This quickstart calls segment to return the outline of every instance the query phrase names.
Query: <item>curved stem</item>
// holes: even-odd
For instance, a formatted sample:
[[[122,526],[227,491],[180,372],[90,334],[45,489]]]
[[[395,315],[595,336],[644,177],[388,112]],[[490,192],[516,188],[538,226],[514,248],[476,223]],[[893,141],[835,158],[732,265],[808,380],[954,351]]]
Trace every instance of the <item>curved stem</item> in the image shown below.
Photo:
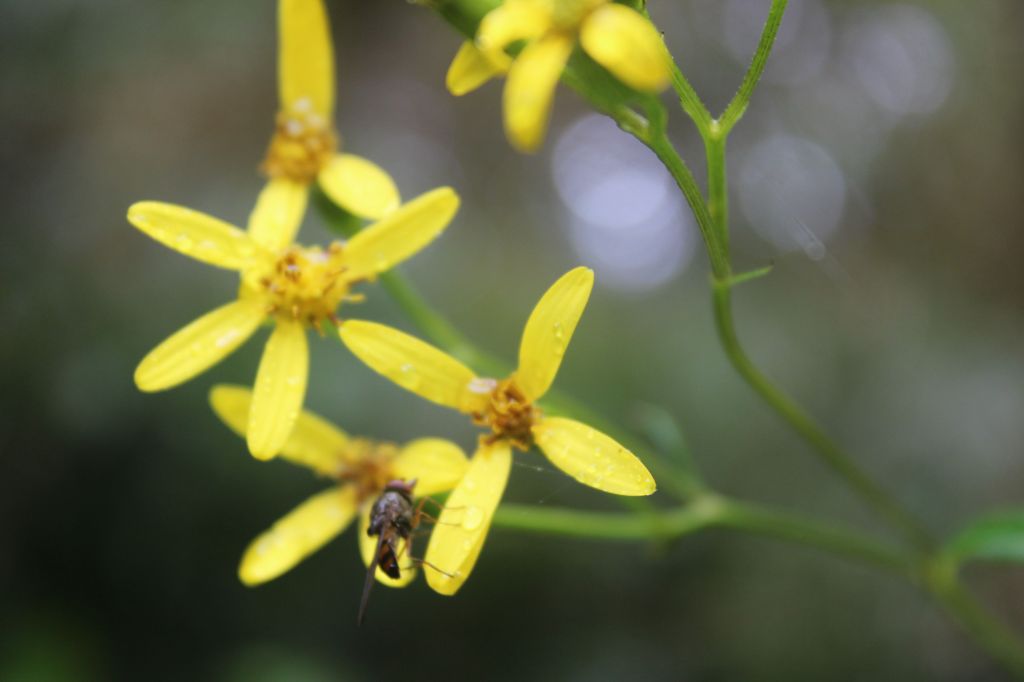
[[[718,236],[718,229],[702,193],[692,173],[664,132],[660,132],[649,139],[639,139],[655,153],[674,179],[692,210],[709,256],[712,271],[717,278],[724,279],[728,278],[731,271],[727,247]]]
[[[959,583],[955,583],[941,592],[934,594],[953,619],[957,621],[976,642],[1018,679],[1024,679],[1024,645],[1018,635],[984,609]]]
[[[513,505],[502,505],[497,511],[493,521],[496,526],[523,531],[594,539],[629,540],[674,539],[708,528],[723,528],[754,535],[764,536],[845,556],[905,577],[912,576],[914,563],[897,549],[877,541],[856,531],[758,505],[743,503],[707,492],[686,505],[649,515],[630,515]]]
[[[731,308],[731,286],[715,282],[713,294],[715,321],[721,343],[730,363],[751,388],[798,433],[809,443],[824,462],[846,480],[877,513],[899,531],[917,548],[926,550],[933,544],[929,534],[914,517],[907,512],[880,486],[857,466],[851,457],[844,451],[791,399],[773,384],[753,363],[741,345],[736,333]]]

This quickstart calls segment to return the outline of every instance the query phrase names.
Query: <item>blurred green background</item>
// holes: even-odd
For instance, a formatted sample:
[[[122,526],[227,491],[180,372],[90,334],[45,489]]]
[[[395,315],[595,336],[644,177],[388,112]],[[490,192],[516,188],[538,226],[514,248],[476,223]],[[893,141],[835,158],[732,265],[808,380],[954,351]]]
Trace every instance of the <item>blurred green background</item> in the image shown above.
[[[275,3],[10,0],[0,22],[4,247],[0,251],[3,383],[0,437],[0,680],[202,679],[206,680],[457,679],[998,680],[998,672],[929,601],[902,583],[812,551],[715,531],[660,548],[493,531],[472,579],[455,599],[436,596],[420,581],[402,592],[376,588],[365,628],[354,627],[363,572],[351,530],[290,573],[258,589],[243,588],[234,573],[248,540],[324,483],[283,463],[258,464],[208,410],[205,394],[215,381],[252,382],[263,336],[202,377],[166,394],[142,395],[131,382],[137,360],[166,335],[235,294],[235,277],[172,253],[132,229],[124,219],[128,204],[145,198],[178,202],[243,225],[262,182],[255,171],[271,132],[275,97]],[[736,259],[741,268],[775,262],[775,273],[738,291],[739,328],[755,358],[939,533],[949,533],[976,511],[1021,502],[1024,479],[1024,268],[1024,89],[1024,6],[1017,0],[920,2],[793,0],[762,86],[731,142],[729,157]],[[403,268],[436,306],[481,345],[512,360],[528,310],[555,277],[580,262],[595,267],[598,284],[557,384],[633,428],[644,404],[660,404],[677,418],[708,477],[726,492],[877,529],[843,488],[726,366],[711,325],[707,270],[692,219],[653,157],[562,87],[546,146],[533,158],[514,154],[501,136],[499,84],[457,100],[444,91],[443,75],[460,39],[429,10],[394,1],[330,3],[339,67],[339,123],[345,149],[374,159],[393,174],[406,198],[441,184],[457,188],[464,206],[442,239]],[[361,367],[333,338],[315,342],[308,405],[354,433],[400,441],[428,434],[474,443],[462,419],[405,393]],[[768,0],[651,0],[650,7],[680,64],[714,111],[728,101],[755,43]],[[518,460],[506,499],[522,503],[616,509],[614,500],[582,488],[531,454]],[[1024,628],[1024,577],[1018,570],[971,569],[969,582],[1008,620]],[[411,328],[380,288],[367,288],[368,302],[347,313]],[[681,114],[673,115],[672,133],[699,176],[703,159],[696,134]],[[310,244],[330,238],[312,213],[301,235]]]

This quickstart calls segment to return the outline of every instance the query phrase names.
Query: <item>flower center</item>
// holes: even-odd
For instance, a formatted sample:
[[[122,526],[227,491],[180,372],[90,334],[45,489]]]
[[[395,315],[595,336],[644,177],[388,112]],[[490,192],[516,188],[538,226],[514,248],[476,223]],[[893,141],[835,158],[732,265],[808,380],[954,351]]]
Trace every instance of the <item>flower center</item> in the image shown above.
[[[328,121],[312,110],[312,103],[307,99],[300,99],[287,110],[279,112],[276,117],[275,130],[265,158],[260,168],[263,173],[272,178],[284,177],[307,184],[312,182],[320,170],[334,153],[338,144],[337,136]]]
[[[264,296],[268,304],[268,313],[302,322],[315,329],[325,320],[337,321],[335,311],[344,300],[359,300],[349,294],[349,282],[344,276],[344,246],[339,242],[334,242],[325,249],[318,247],[307,248],[296,245],[290,247],[270,266],[255,268],[244,273],[242,284],[242,296]]]
[[[387,483],[393,479],[392,464],[399,452],[398,446],[392,443],[357,438],[349,441],[345,448],[345,457],[346,463],[335,476],[339,482],[346,482],[355,486],[357,497],[360,502],[377,498],[385,489]]]
[[[552,22],[557,29],[565,31],[576,31],[586,16],[600,5],[605,4],[608,0],[552,0],[551,12]]]
[[[533,443],[532,426],[540,416],[540,410],[533,405],[510,378],[499,382],[489,380],[493,386],[490,395],[490,401],[485,411],[471,414],[474,423],[491,429],[492,433],[484,438],[489,444],[499,440],[506,440],[516,447],[524,451],[529,449]]]

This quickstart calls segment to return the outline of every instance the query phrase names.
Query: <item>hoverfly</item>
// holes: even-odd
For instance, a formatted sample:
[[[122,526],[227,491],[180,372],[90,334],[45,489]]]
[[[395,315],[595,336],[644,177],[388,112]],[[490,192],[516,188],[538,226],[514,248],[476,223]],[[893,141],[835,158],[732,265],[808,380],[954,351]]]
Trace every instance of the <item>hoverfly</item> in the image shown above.
[[[412,496],[416,481],[391,480],[387,483],[383,492],[373,505],[370,515],[370,522],[366,532],[368,536],[378,536],[375,552],[367,570],[357,621],[360,626],[363,622],[371,590],[375,581],[378,565],[389,578],[397,579],[401,576],[399,561],[401,551],[399,547],[401,539],[406,541],[405,549],[408,550],[412,534],[419,524],[422,513],[420,506],[414,506]]]

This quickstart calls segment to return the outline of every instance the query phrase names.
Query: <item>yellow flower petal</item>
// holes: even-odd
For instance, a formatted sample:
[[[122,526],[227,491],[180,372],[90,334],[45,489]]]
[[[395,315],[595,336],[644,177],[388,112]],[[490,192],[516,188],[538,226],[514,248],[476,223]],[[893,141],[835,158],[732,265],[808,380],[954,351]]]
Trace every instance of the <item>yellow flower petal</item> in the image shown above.
[[[311,497],[280,520],[251,543],[244,554],[239,567],[239,577],[245,585],[254,586],[275,578],[289,570],[309,555],[316,551],[346,528],[356,513],[356,493],[352,486],[340,486],[328,490]]]
[[[174,250],[208,264],[228,269],[239,270],[250,264],[255,258],[267,255],[246,233],[227,223],[200,212],[176,205],[160,202],[145,201],[133,204],[128,210],[127,218],[130,223],[149,236]]]
[[[367,159],[351,154],[337,154],[322,168],[318,176],[319,185],[333,202],[347,211],[358,216],[378,220],[399,206],[400,196],[393,180],[383,169]]]
[[[246,433],[249,450],[254,457],[265,460],[273,457],[280,452],[292,431],[304,399],[308,377],[308,362],[309,352],[305,329],[300,322],[279,320],[265,347],[257,374]]]
[[[328,476],[335,475],[346,462],[345,447],[349,440],[345,433],[321,417],[304,409],[299,415],[291,433],[281,449],[280,457]],[[245,387],[233,385],[217,385],[210,391],[210,403],[217,415],[236,433],[244,438],[247,431],[253,392]]]
[[[165,340],[148,354],[137,367],[134,377],[137,386],[141,391],[152,392],[167,389],[182,383],[201,373],[227,356],[250,337],[265,317],[265,310],[260,302],[251,299],[236,301],[218,308],[195,320]]]
[[[506,0],[503,4],[490,12],[481,20],[476,37],[476,42],[480,49],[486,52],[496,52],[504,50],[507,46],[516,41],[537,38],[551,27],[551,14],[545,3],[534,0]]]
[[[510,68],[504,91],[503,104],[506,135],[514,147],[523,152],[534,152],[543,141],[557,84],[573,47],[573,40],[565,34],[553,33],[527,45],[515,60]]]
[[[463,364],[440,350],[412,336],[382,324],[349,319],[339,327],[340,337],[349,350],[372,369],[406,389],[436,403],[466,412],[480,411],[487,405],[488,392],[474,392],[475,374]]]
[[[587,17],[581,29],[580,40],[582,46],[589,55],[627,85],[639,91],[658,92],[669,86],[670,76],[667,54],[661,37],[652,23],[632,9],[620,4],[608,3],[598,8]]]
[[[403,261],[421,250],[444,230],[457,212],[460,203],[458,195],[450,187],[442,187],[423,194],[395,210],[382,219],[356,234],[345,246],[346,278],[351,281],[369,279]]]
[[[281,0],[279,4],[279,84],[282,109],[287,110],[309,106],[313,111],[329,121],[333,117],[334,97],[334,64],[333,49],[327,16],[323,0]]]
[[[594,277],[592,269],[578,266],[564,275],[549,288],[535,307],[525,327],[520,346],[519,367],[515,376],[516,383],[529,400],[537,400],[544,395],[555,378],[563,356],[585,307],[592,289]]]
[[[495,76],[507,72],[511,60],[504,52],[496,52],[484,53],[471,41],[465,41],[460,48],[452,62],[446,74],[446,87],[453,95],[460,96],[472,91],[479,87]]]
[[[392,579],[378,567],[375,573],[376,579],[381,583],[388,586],[397,588],[406,586],[415,578],[416,572],[415,563],[410,555],[409,542],[402,538],[398,544],[398,561],[400,573],[400,579]],[[370,513],[372,505],[367,504],[362,512],[358,532],[358,539],[360,552],[364,565],[368,568],[373,558],[379,536],[368,536],[367,531],[370,521]]]
[[[282,177],[271,179],[260,193],[255,207],[249,218],[248,233],[255,242],[269,251],[276,253],[284,249],[293,242],[301,224],[307,206],[309,191],[307,185]]]
[[[445,595],[454,595],[469,576],[482,549],[495,509],[500,501],[509,476],[512,454],[508,443],[499,442],[489,446],[481,446],[471,460],[465,476],[449,497],[432,534],[425,558],[425,571],[428,584],[436,591]]]
[[[405,445],[398,456],[392,463],[393,477],[407,481],[416,480],[415,495],[421,497],[450,490],[456,486],[466,471],[468,462],[461,448],[448,440],[433,438],[423,438],[411,442]]]
[[[613,494],[632,496],[651,495],[656,489],[654,479],[640,460],[634,455],[608,436],[580,422],[563,418],[545,417],[533,426],[532,432],[538,446],[553,464],[583,484]]]

